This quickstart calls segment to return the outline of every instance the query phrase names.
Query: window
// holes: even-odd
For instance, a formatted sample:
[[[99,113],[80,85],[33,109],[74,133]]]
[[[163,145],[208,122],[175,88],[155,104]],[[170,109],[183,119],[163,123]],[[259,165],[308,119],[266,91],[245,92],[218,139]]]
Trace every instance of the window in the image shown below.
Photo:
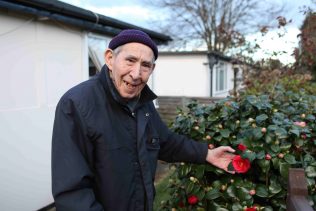
[[[216,92],[226,91],[227,87],[227,69],[226,65],[222,62],[220,62],[216,67]]]
[[[89,75],[90,77],[97,73],[96,72],[100,71],[104,63],[104,53],[106,49],[111,38],[93,34],[90,33],[88,36],[88,40],[89,60]]]

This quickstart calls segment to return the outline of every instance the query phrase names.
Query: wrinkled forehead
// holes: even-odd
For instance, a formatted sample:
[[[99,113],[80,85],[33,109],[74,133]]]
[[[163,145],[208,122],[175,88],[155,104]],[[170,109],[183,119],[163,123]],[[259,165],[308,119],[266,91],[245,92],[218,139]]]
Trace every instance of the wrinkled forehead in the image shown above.
[[[121,53],[126,56],[128,55],[131,56],[144,60],[149,61],[154,63],[155,60],[154,53],[150,47],[141,43],[131,42],[133,43],[128,43],[121,46],[114,50],[114,52],[117,51]]]

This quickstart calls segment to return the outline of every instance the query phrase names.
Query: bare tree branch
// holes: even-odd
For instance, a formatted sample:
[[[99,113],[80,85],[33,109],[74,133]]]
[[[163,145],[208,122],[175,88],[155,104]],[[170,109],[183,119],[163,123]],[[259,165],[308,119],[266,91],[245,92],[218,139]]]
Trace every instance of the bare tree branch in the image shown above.
[[[151,5],[157,9],[165,9],[166,18],[160,29],[169,34],[175,39],[176,46],[183,47],[188,43],[192,44],[196,47],[203,45],[209,51],[215,51],[224,53],[231,49],[239,46],[243,44],[245,34],[256,31],[264,26],[271,27],[271,21],[276,19],[280,14],[283,9],[283,6],[278,5],[272,1],[264,0],[158,0],[143,0],[147,5]]]

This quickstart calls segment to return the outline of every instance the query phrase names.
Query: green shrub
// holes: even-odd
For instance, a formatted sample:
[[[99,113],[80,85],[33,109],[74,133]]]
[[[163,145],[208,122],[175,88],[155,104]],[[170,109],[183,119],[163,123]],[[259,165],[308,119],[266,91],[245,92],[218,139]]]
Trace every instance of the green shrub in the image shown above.
[[[263,93],[272,95],[278,86],[282,86],[287,91],[299,92],[303,88],[307,94],[316,95],[316,83],[310,80],[313,78],[310,74],[300,74],[294,73],[290,71],[286,72],[287,71],[272,70],[274,71],[268,70],[260,71],[259,74],[250,74],[247,78],[244,83],[246,84],[246,89],[241,93],[247,95],[258,94]]]
[[[170,199],[161,205],[160,210],[263,210],[286,210],[286,204],[288,171],[290,167],[304,168],[308,182],[309,200],[314,205],[316,201],[316,187],[315,183],[316,173],[316,123],[315,119],[316,113],[316,96],[308,95],[302,90],[296,93],[277,87],[273,95],[247,95],[237,100],[227,99],[211,105],[201,105],[194,102],[188,105],[188,112],[180,111],[172,127],[175,132],[186,135],[196,140],[208,143],[211,148],[226,145],[233,147],[241,158],[250,162],[250,169],[244,173],[229,174],[208,164],[202,165],[180,163],[175,172],[175,177],[169,180]]]

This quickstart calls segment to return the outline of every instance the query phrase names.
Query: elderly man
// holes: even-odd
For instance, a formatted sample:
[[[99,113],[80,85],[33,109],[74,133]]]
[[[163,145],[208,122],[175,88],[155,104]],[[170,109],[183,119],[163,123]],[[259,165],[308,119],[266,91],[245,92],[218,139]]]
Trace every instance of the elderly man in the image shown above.
[[[161,120],[152,102],[157,97],[146,84],[155,67],[155,61],[159,55],[156,45],[148,35],[140,30],[124,30],[111,40],[105,54],[105,64],[99,74],[67,91],[58,104],[56,109],[52,145],[52,190],[57,211],[95,211],[100,210],[123,211],[151,211],[153,207],[154,193],[154,179],[157,161],[158,159],[169,162],[174,162],[209,163],[227,171],[227,167],[233,156],[234,149],[227,147],[221,147],[209,150],[206,144],[199,143],[177,134],[171,132]]]

